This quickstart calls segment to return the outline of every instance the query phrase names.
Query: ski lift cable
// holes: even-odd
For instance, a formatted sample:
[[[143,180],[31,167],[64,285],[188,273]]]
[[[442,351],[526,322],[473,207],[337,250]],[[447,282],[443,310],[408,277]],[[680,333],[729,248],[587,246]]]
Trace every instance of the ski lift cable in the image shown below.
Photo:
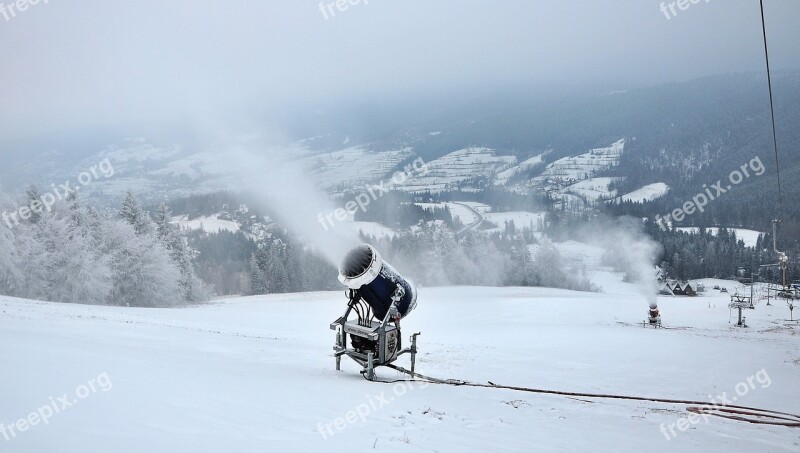
[[[765,18],[763,0],[760,0],[760,4],[762,31],[765,53],[765,58],[767,73],[770,106],[774,152],[775,156],[777,180],[779,209],[778,218],[783,218],[783,206],[780,171],[779,157],[777,139],[775,115],[770,64],[768,52],[768,48],[765,23]]]

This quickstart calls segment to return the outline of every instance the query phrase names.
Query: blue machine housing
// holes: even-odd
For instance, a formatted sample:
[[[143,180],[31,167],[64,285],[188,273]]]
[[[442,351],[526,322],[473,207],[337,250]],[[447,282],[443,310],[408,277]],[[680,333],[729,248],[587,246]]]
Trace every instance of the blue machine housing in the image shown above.
[[[339,271],[339,280],[347,287],[358,292],[363,299],[369,304],[376,318],[383,320],[394,302],[401,317],[408,315],[416,307],[417,291],[413,283],[404,278],[387,262],[383,260],[375,248],[367,244],[361,244],[350,251],[342,261]]]

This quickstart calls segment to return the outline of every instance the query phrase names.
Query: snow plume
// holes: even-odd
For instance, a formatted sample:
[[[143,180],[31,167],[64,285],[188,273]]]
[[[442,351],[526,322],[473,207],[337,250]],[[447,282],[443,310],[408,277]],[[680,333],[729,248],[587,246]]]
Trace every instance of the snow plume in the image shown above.
[[[460,285],[483,286],[542,286],[594,292],[596,288],[579,272],[575,271],[576,266],[561,256],[556,248],[548,240],[532,248],[522,238],[496,235],[492,236],[478,232],[468,232],[460,236],[445,227],[422,227],[419,231],[402,233],[391,239],[364,238],[375,246],[404,276],[423,286],[443,286]]]
[[[641,221],[630,217],[621,217],[613,219],[601,218],[579,228],[576,235],[579,240],[588,244],[600,247],[605,251],[601,259],[601,264],[609,266],[625,274],[625,280],[636,284],[648,302],[655,302],[657,289],[655,271],[655,262],[662,247],[644,233]]]
[[[319,213],[335,211],[337,207],[326,194],[317,188],[312,177],[297,157],[297,153],[303,151],[290,147],[279,147],[259,145],[252,143],[233,144],[226,152],[230,162],[237,168],[237,183],[242,191],[251,193],[275,216],[275,220],[303,242],[313,247],[314,251],[335,266],[351,247],[359,243],[357,234],[343,227],[323,229],[318,222]]]

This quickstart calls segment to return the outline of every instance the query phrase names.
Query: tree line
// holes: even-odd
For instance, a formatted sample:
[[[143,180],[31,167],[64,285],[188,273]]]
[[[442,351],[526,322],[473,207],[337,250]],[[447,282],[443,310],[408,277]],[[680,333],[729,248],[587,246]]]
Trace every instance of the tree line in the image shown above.
[[[205,301],[211,296],[211,289],[197,277],[193,267],[194,253],[176,227],[169,223],[169,211],[164,204],[153,217],[141,207],[132,192],[128,192],[119,211],[115,213],[106,213],[81,205],[76,193],[72,193],[64,203],[57,204],[49,211],[40,209],[12,228],[0,227],[0,292],[17,297],[62,302],[155,307],[177,306]],[[25,206],[41,206],[41,198],[37,188],[30,187],[23,202]],[[0,205],[11,206],[5,199]]]

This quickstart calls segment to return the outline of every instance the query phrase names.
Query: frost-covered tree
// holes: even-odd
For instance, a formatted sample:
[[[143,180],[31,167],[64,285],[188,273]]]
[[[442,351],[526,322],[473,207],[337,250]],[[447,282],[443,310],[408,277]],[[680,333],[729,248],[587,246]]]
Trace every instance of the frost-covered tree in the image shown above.
[[[5,294],[11,294],[18,289],[19,284],[22,280],[22,275],[18,267],[19,259],[19,255],[12,230],[8,228],[5,224],[0,224],[0,293]],[[0,211],[6,212],[11,210],[11,203],[0,195]]]
[[[36,186],[35,185],[31,185],[26,192],[26,206],[30,211],[30,218],[27,220],[31,223],[37,223],[40,219],[43,206],[40,194]]]
[[[270,249],[267,273],[268,286],[271,293],[285,293],[289,291],[289,278],[278,247],[274,247]]]
[[[266,294],[268,290],[266,277],[264,271],[261,266],[258,259],[258,254],[252,254],[249,264],[251,279],[250,277],[251,294]]]
[[[111,270],[109,266],[109,257],[101,253],[97,241],[97,237],[93,235],[89,225],[76,223],[70,215],[59,215],[55,216],[44,216],[40,219],[38,231],[47,251],[39,265],[45,270],[44,286],[47,291],[47,299],[59,302],[103,304],[108,301],[112,288]]]
[[[150,234],[154,232],[154,225],[148,213],[144,210],[141,207],[133,192],[129,190],[127,191],[119,213],[119,218],[124,220],[134,227],[137,234],[142,235]]]
[[[167,204],[163,202],[158,208],[154,217],[155,233],[159,240],[168,250],[173,261],[177,266],[181,275],[180,284],[184,299],[189,302],[200,302],[208,300],[210,296],[210,290],[196,275],[194,267],[194,257],[195,251],[189,247],[187,239],[182,235],[178,226],[170,222],[172,214]]]
[[[102,224],[101,236],[103,240],[100,246],[103,252],[109,256],[112,279],[111,301],[118,305],[161,307],[182,305],[185,301],[180,282],[180,271],[172,260],[168,250],[161,244],[155,234],[138,234],[133,225],[121,220],[110,220]]]

